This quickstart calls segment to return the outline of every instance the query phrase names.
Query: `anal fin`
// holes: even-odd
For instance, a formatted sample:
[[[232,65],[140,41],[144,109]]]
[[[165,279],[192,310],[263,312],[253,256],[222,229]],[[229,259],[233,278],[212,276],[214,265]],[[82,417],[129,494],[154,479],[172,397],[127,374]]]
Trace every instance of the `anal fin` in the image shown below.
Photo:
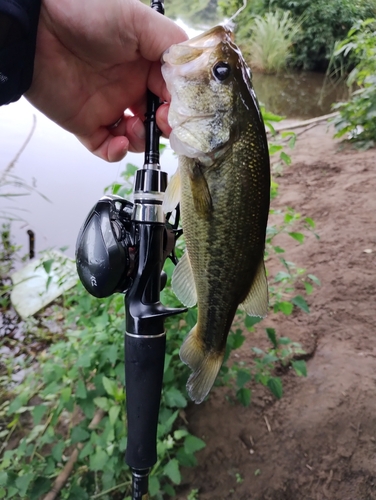
[[[192,268],[187,250],[186,250],[182,257],[175,268],[172,277],[172,287],[175,294],[180,301],[187,307],[193,307],[197,302],[197,295]]]
[[[247,296],[240,306],[248,315],[253,316],[261,317],[262,318],[266,316],[268,311],[268,287],[265,268],[264,261],[262,258],[258,267],[250,290]]]

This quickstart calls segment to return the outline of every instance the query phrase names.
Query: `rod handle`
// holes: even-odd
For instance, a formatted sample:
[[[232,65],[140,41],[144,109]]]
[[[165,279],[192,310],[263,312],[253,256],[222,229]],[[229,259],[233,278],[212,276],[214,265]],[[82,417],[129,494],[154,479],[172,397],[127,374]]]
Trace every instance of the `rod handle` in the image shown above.
[[[158,336],[134,336],[126,334],[125,344],[126,372],[127,417],[128,423],[128,437],[125,461],[133,469],[146,469],[151,467],[157,462],[156,440],[159,410],[163,376],[166,339],[165,333]]]

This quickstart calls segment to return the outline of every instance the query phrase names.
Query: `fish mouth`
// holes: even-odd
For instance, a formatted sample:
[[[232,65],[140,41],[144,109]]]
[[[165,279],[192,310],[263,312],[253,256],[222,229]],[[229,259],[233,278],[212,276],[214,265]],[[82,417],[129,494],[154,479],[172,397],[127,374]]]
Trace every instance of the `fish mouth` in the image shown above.
[[[192,115],[187,112],[185,113],[181,113],[179,112],[174,116],[173,125],[170,124],[172,128],[177,127],[182,127],[188,122],[200,121],[204,119],[209,119],[209,120],[215,117],[217,115],[214,113],[210,113],[196,114]]]
[[[199,133],[194,133],[192,130],[192,124],[198,121],[202,120],[202,116],[191,117],[187,116],[180,121],[173,124],[172,131],[170,135],[170,144],[173,150],[179,155],[183,155],[192,158],[196,158],[202,155],[205,155],[209,153],[200,140],[201,137]],[[205,117],[211,117],[214,115],[202,115]]]
[[[222,143],[222,142],[213,143],[212,141],[207,141],[200,132],[193,132],[191,126],[188,127],[184,124],[175,127],[172,131],[169,138],[171,148],[179,155],[194,159],[199,159],[200,161],[208,166],[213,163],[214,160],[218,158],[227,151],[231,144],[230,137]],[[189,124],[191,125],[192,121],[190,119]]]

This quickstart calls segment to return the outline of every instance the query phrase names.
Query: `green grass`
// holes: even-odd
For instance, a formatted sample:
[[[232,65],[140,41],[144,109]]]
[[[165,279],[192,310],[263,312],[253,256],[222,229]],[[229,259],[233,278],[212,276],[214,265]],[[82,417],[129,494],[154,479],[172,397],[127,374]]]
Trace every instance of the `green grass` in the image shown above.
[[[251,29],[251,34],[248,46],[245,47],[245,51],[249,54],[249,57],[252,68],[262,72],[275,73],[285,69],[294,39],[300,28],[298,24],[292,20],[289,12],[276,11],[267,13],[263,16],[255,16]]]

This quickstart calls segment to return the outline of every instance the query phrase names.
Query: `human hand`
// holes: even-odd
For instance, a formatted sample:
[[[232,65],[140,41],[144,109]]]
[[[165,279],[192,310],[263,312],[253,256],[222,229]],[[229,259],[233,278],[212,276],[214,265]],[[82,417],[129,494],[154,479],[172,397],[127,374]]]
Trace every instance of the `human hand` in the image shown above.
[[[58,124],[75,135],[94,154],[110,162],[121,160],[128,151],[139,152],[144,150],[144,115],[146,111],[146,92],[148,88],[163,100],[167,101],[169,97],[160,69],[160,56],[169,46],[187,39],[186,34],[173,22],[137,0],[43,0],[39,22],[33,81],[26,97],[33,105]],[[161,106],[157,113],[157,124],[166,136],[171,132],[167,122],[167,106]],[[112,127],[121,118],[120,123]]]

